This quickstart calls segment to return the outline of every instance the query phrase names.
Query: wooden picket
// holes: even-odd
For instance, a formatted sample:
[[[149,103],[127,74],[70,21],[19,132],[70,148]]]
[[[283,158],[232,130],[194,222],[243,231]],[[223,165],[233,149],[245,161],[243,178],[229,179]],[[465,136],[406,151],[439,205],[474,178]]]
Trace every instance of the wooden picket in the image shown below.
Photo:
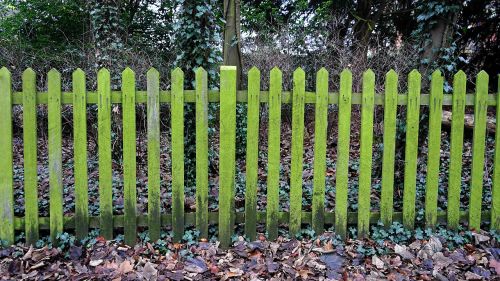
[[[112,166],[111,143],[111,95],[110,74],[107,69],[101,69],[98,73],[98,93],[99,97],[98,102],[98,133],[99,177],[99,196],[100,218],[100,234],[107,239],[113,239],[113,218],[112,195]]]
[[[448,196],[447,200],[448,206],[447,212],[448,216],[448,227],[453,229],[458,227],[460,220],[460,196],[462,181],[462,166],[464,126],[465,103],[466,95],[466,76],[463,71],[459,71],[454,77],[453,87],[454,87],[453,97],[452,114],[453,118],[451,128],[450,155],[450,159],[448,187]]]
[[[0,227],[0,240],[3,240],[10,244],[14,243],[15,234],[14,215],[13,172],[13,154],[12,143],[13,139],[12,118],[12,95],[11,74],[6,67],[0,68],[0,107],[5,109],[0,110],[0,150],[3,156],[3,161],[0,161],[0,194],[3,194],[0,197],[0,223],[3,227]]]
[[[257,200],[258,165],[258,156],[259,126],[260,102],[259,98],[260,90],[260,71],[254,67],[248,71],[248,92],[247,115],[247,139],[246,162],[246,179],[245,202],[245,235],[252,240],[256,238]]]
[[[53,69],[48,72],[48,129],[49,175],[49,180],[50,188],[49,192],[50,204],[50,233],[52,241],[56,241],[57,234],[63,232],[63,194],[62,171],[62,143],[61,110],[61,78],[60,74],[57,70]]]
[[[224,248],[230,245],[235,223],[245,223],[245,236],[252,240],[257,238],[257,223],[265,223],[268,240],[277,239],[281,224],[287,224],[291,235],[299,233],[305,224],[310,224],[317,235],[333,224],[338,235],[346,238],[348,224],[357,224],[359,237],[368,235],[370,225],[380,220],[386,227],[394,221],[402,221],[405,227],[412,229],[416,224],[416,200],[425,200],[425,227],[434,227],[445,222],[450,229],[456,229],[461,222],[468,222],[468,228],[479,230],[484,222],[490,222],[490,229],[500,229],[500,130],[495,131],[495,144],[491,211],[482,211],[487,108],[500,105],[500,91],[495,95],[488,95],[488,75],[483,71],[477,75],[475,95],[466,94],[466,75],[461,70],[453,77],[453,95],[443,93],[444,78],[439,70],[432,74],[429,95],[421,93],[421,75],[415,70],[408,75],[408,94],[398,94],[398,75],[393,69],[386,74],[384,94],[375,93],[375,73],[369,69],[363,74],[362,93],[352,93],[352,74],[348,69],[340,73],[340,93],[329,93],[328,70],[320,69],[316,74],[316,92],[306,92],[306,73],[300,68],[293,73],[293,88],[291,92],[282,91],[282,72],[274,67],[269,74],[269,91],[261,90],[261,73],[255,66],[248,73],[248,90],[236,91],[236,67],[221,66],[220,91],[208,90],[208,73],[202,68],[195,69],[195,90],[184,90],[184,72],[178,68],[171,72],[171,91],[160,90],[160,74],[155,68],[147,71],[147,91],[136,90],[135,73],[129,67],[123,71],[121,91],[111,91],[110,71],[101,68],[97,75],[97,92],[87,91],[85,74],[80,68],[73,72],[73,92],[62,92],[60,73],[54,69],[47,73],[47,92],[36,92],[36,73],[31,69],[24,70],[22,77],[22,92],[13,92],[10,72],[5,67],[0,69],[0,107],[11,109],[13,105],[23,105],[24,218],[14,216],[13,139],[12,110],[0,110],[0,150],[5,160],[0,162],[0,240],[13,244],[16,230],[25,230],[27,244],[36,244],[41,229],[49,229],[52,241],[63,231],[73,228],[78,238],[86,237],[90,228],[100,228],[101,235],[107,239],[114,238],[114,228],[123,228],[127,245],[136,243],[138,227],[147,227],[151,240],[159,240],[162,227],[172,226],[174,241],[181,241],[187,225],[195,226],[202,238],[208,238],[209,224],[218,224],[218,238]],[[184,208],[184,107],[186,103],[195,103],[196,118],[196,212],[186,212]],[[73,106],[74,178],[75,216],[64,216],[62,148],[62,107],[65,103]],[[169,103],[171,108],[172,212],[168,214],[161,213],[160,184],[160,104]],[[48,125],[49,217],[40,217],[38,209],[37,104],[48,104]],[[145,104],[147,109],[148,214],[137,211],[136,173],[136,104]],[[113,184],[111,144],[111,109],[121,103],[123,115],[123,179],[124,215],[113,215]],[[89,216],[87,149],[87,104],[96,104],[98,110],[99,216]],[[220,131],[218,212],[209,211],[208,103],[220,103]],[[236,125],[236,103],[247,103],[246,183],[244,212],[236,212],[235,205]],[[281,156],[281,104],[292,104],[292,131],[289,212],[280,210]],[[304,119],[306,104],[315,104],[312,211],[303,211],[303,187]],[[330,104],[338,104],[338,130],[335,167],[335,209],[332,213],[325,210],[328,108]],[[383,153],[380,210],[375,212],[371,206],[374,111],[376,104],[384,107]],[[349,165],[350,157],[351,109],[354,104],[361,105],[360,156],[358,188],[358,212],[348,211],[348,194],[351,187]],[[399,105],[406,109],[406,128],[403,203],[403,212],[395,212],[393,207],[396,133],[396,114]],[[466,106],[474,106],[475,125],[473,135],[470,205],[467,210],[460,210],[460,195],[462,183],[462,159],[464,136],[464,114]],[[440,177],[441,116],[443,106],[452,106],[451,142],[446,211],[441,211],[438,205]],[[257,211],[259,169],[260,103],[268,103],[266,211]],[[425,198],[416,198],[417,163],[419,148],[420,109],[428,105],[429,116],[426,183]]]
[[[148,176],[148,227],[150,238],[153,242],[160,238],[161,215],[160,192],[160,107],[159,93],[160,89],[160,73],[154,68],[147,71],[147,89],[148,93],[147,106],[147,136],[148,142],[147,146]]]
[[[281,122],[282,79],[282,72],[276,67],[270,71],[269,106],[268,144],[267,190],[266,221],[268,238],[272,240],[278,237],[279,196],[280,178],[280,144]]]
[[[38,198],[37,181],[38,177],[37,160],[37,124],[36,101],[36,73],[30,68],[23,72],[23,126],[24,156],[24,184],[25,206],[25,222],[26,240],[28,244],[35,244],[39,237],[38,204]]]

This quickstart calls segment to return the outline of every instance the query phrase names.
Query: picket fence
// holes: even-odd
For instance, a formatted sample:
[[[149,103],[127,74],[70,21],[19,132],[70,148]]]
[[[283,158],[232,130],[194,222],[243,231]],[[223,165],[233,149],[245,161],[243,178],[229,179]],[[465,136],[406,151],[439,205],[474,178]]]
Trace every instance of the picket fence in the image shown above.
[[[99,228],[102,236],[112,240],[114,228],[124,227],[125,243],[135,244],[138,227],[147,227],[152,240],[159,239],[161,226],[172,225],[174,240],[181,240],[186,225],[195,225],[203,237],[207,237],[209,223],[218,223],[218,238],[224,248],[229,246],[235,223],[245,223],[245,235],[252,239],[256,238],[256,224],[265,222],[268,239],[276,239],[280,223],[288,223],[290,235],[299,232],[303,224],[310,224],[317,233],[324,231],[325,225],[334,225],[337,233],[345,237],[348,224],[357,224],[359,235],[367,235],[370,223],[380,221],[389,226],[395,220],[403,222],[404,226],[411,229],[415,223],[415,209],[419,114],[421,106],[429,106],[427,178],[425,200],[425,226],[433,227],[438,223],[446,223],[451,228],[457,228],[460,222],[468,222],[470,229],[479,229],[482,222],[489,222],[492,229],[500,229],[500,130],[496,129],[492,204],[491,211],[482,212],[482,203],[487,107],[500,105],[500,94],[488,95],[488,73],[480,72],[477,76],[475,94],[466,94],[466,74],[460,71],[454,76],[452,96],[443,94],[443,77],[439,71],[433,72],[429,94],[421,94],[421,74],[415,70],[408,74],[408,93],[398,95],[398,74],[391,70],[386,74],[385,93],[375,94],[375,75],[370,69],[364,73],[362,94],[352,93],[352,73],[346,69],[340,74],[340,93],[328,93],[328,72],[323,68],[316,73],[316,92],[305,92],[305,72],[299,68],[293,74],[293,92],[282,91],[282,72],[277,68],[271,69],[269,91],[262,91],[260,86],[261,74],[256,67],[248,72],[248,91],[236,91],[236,68],[223,65],[220,70],[220,91],[208,91],[206,71],[199,67],[195,72],[195,90],[184,90],[184,73],[178,68],[171,72],[171,91],[160,91],[158,70],[152,69],[147,72],[147,91],[136,91],[134,72],[128,68],[122,72],[122,91],[111,91],[109,70],[99,70],[97,92],[86,91],[85,73],[79,69],[73,73],[73,92],[61,92],[61,75],[55,69],[48,72],[48,92],[36,93],[36,73],[29,68],[22,74],[22,92],[12,92],[11,73],[4,67],[0,71],[0,152],[3,158],[0,162],[0,239],[13,243],[15,230],[25,230],[27,244],[38,241],[40,229],[49,229],[52,237],[66,229],[74,229],[77,237],[86,237],[90,228]],[[75,216],[63,216],[61,108],[63,104],[73,104],[74,140]],[[50,217],[39,217],[37,181],[37,104],[48,104],[48,135],[50,195]],[[184,103],[196,103],[196,212],[184,212]],[[123,109],[123,149],[124,215],[112,215],[111,104],[121,104]],[[98,136],[100,217],[88,217],[87,134],[87,108],[88,104],[98,104]],[[219,212],[208,212],[208,123],[207,108],[209,102],[220,103]],[[171,107],[172,214],[161,214],[160,207],[160,103],[169,103]],[[136,210],[136,106],[145,102],[147,109],[148,214],[139,214]],[[22,105],[23,113],[25,217],[14,217],[13,179],[12,110],[13,105]],[[236,106],[238,102],[248,104],[245,209],[244,213],[235,212],[234,204],[235,186],[235,156]],[[292,103],[292,138],[289,212],[279,211],[280,136],[281,108],[284,103]],[[315,105],[314,180],[312,212],[302,211],[304,115],[305,103]],[[338,138],[336,168],[336,195],[334,212],[325,212],[325,188],[327,113],[329,104],[338,104]],[[361,104],[361,126],[358,213],[348,212],[348,168],[350,139],[351,107],[356,104]],[[374,105],[384,106],[382,189],[380,211],[370,211],[370,200]],[[447,211],[438,211],[437,201],[439,180],[442,105],[452,105],[451,144]],[[259,110],[261,102],[269,105],[267,203],[265,213],[256,209],[258,168]],[[404,177],[403,212],[394,212],[393,202],[397,106],[406,106],[406,137]],[[460,210],[461,176],[465,106],[474,106],[473,154],[471,180],[470,205],[467,211]],[[500,114],[495,118],[499,125]]]

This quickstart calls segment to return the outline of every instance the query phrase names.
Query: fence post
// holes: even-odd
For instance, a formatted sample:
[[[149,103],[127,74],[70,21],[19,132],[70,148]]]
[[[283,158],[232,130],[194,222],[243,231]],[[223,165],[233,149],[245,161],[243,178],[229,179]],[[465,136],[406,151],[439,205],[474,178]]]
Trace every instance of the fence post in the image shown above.
[[[290,207],[289,230],[291,235],[295,235],[299,233],[301,229],[302,201],[303,173],[303,161],[304,121],[305,77],[305,73],[303,69],[299,67],[294,71],[293,76],[292,110],[292,133],[291,156],[290,194]]]
[[[112,169],[111,146],[111,97],[110,72],[104,68],[99,70],[97,79],[98,81],[98,149],[99,173],[99,190],[100,226],[100,235],[107,239],[113,239],[113,218],[112,195]]]
[[[208,158],[208,80],[207,73],[201,66],[195,70],[196,82],[196,224],[197,228],[200,233],[200,237],[204,238],[208,238],[208,195],[209,191],[208,184],[208,169],[209,165]]]
[[[160,189],[160,123],[159,80],[160,74],[156,69],[152,68],[147,73],[147,137],[148,141],[147,148],[148,174],[148,228],[151,241],[157,241],[160,237],[161,220]]]
[[[280,139],[281,125],[282,73],[276,66],[270,72],[269,103],[269,114],[268,137],[268,166],[267,189],[266,222],[266,227],[269,240],[275,240],[278,236],[279,204],[280,172]]]
[[[462,180],[462,162],[464,127],[464,119],[466,96],[466,83],[467,79],[465,74],[463,71],[459,71],[454,75],[453,88],[452,121],[451,128],[449,178],[448,184],[447,219],[447,225],[449,229],[454,229],[458,228],[460,220],[460,196]]]
[[[346,238],[347,232],[347,219],[348,211],[347,207],[348,185],[348,173],[350,142],[351,109],[352,83],[352,72],[346,69],[340,73],[340,91],[339,98],[338,121],[338,133],[336,179],[335,217],[335,232],[343,238]]]
[[[323,233],[324,229],[325,195],[325,191],[326,153],[327,129],[328,99],[328,72],[325,68],[321,68],[317,73],[316,77],[315,116],[314,151],[314,176],[313,181],[314,185],[313,189],[312,208],[312,227],[316,234],[319,235]]]
[[[63,233],[63,195],[62,172],[62,143],[61,120],[61,77],[59,72],[55,69],[51,69],[48,74],[48,132],[49,172],[50,192],[49,190],[50,210],[50,233],[51,239],[54,243],[58,233]]]
[[[136,241],[137,221],[136,206],[137,202],[136,187],[136,125],[135,102],[136,91],[135,74],[133,70],[127,67],[122,73],[122,91],[123,127],[123,157],[124,201],[124,229],[125,243],[128,245],[135,245]]]
[[[476,83],[476,90],[474,112],[474,120],[472,157],[470,198],[469,211],[469,228],[472,229],[479,230],[481,222],[482,193],[484,170],[486,122],[487,112],[488,88],[488,83],[489,79],[488,74],[484,71],[478,72]]]
[[[5,66],[0,69],[0,108],[4,108],[0,112],[0,150],[3,159],[0,163],[0,195],[0,219],[0,240],[3,240],[10,244],[13,244],[15,239],[14,230],[14,209],[13,186],[13,170],[12,115],[12,95],[11,74]]]
[[[403,223],[406,228],[413,229],[415,220],[415,206],[416,184],[417,161],[418,145],[420,98],[421,75],[416,69],[410,72],[408,79],[408,96],[407,109],[406,132],[405,160],[404,181],[403,204]]]
[[[236,114],[236,67],[232,66],[221,66],[220,87],[220,140],[219,185],[219,238],[222,248],[226,248],[230,246],[231,238],[233,232],[235,181],[235,160]]]
[[[360,169],[359,176],[358,199],[358,236],[363,237],[369,235],[370,215],[371,178],[372,172],[373,130],[374,102],[375,86],[375,73],[369,69],[363,73],[362,110],[361,117],[360,150]]]
[[[25,207],[25,222],[26,240],[27,244],[35,244],[39,238],[38,204],[37,177],[37,123],[36,100],[36,74],[30,67],[23,72],[23,127],[24,159],[24,185]]]
[[[247,131],[246,170],[246,182],[245,205],[245,234],[251,241],[255,240],[256,236],[257,206],[256,202],[257,198],[258,168],[259,146],[258,148],[259,134],[259,126],[260,104],[259,95],[260,97],[260,72],[255,66],[248,71],[248,86]]]
[[[381,216],[381,220],[384,226],[388,227],[392,224],[393,216],[394,179],[395,159],[396,122],[396,118],[398,99],[398,74],[392,69],[386,74],[385,83],[384,110],[384,116],[383,143],[382,176],[382,184],[380,208]]]

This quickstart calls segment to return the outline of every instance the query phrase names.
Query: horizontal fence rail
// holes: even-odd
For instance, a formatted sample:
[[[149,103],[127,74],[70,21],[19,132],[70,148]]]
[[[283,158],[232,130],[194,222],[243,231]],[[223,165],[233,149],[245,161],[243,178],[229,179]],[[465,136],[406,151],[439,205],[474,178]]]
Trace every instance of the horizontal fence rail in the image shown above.
[[[398,74],[391,70],[386,75],[384,93],[375,93],[375,74],[370,70],[364,72],[362,93],[352,93],[352,73],[345,69],[340,76],[340,89],[338,93],[329,92],[328,72],[324,69],[317,71],[315,92],[305,91],[305,72],[299,68],[293,74],[293,91],[282,91],[282,72],[277,68],[271,69],[269,91],[261,91],[261,73],[256,67],[248,72],[248,90],[236,91],[236,68],[222,65],[219,91],[208,90],[207,72],[199,67],[195,72],[195,90],[184,90],[184,73],[179,69],[172,70],[171,91],[160,91],[160,74],[154,68],[147,72],[147,91],[136,90],[135,72],[128,68],[122,72],[122,91],[111,91],[110,72],[102,68],[98,73],[97,91],[87,91],[85,73],[78,69],[73,74],[73,88],[71,92],[61,92],[61,75],[55,69],[48,72],[48,92],[36,92],[36,73],[28,68],[22,75],[22,92],[13,92],[10,72],[5,68],[0,69],[0,152],[4,158],[0,162],[0,239],[13,244],[15,230],[25,230],[27,244],[34,244],[38,239],[40,230],[48,229],[52,238],[66,229],[73,229],[79,238],[87,236],[89,228],[99,228],[103,237],[113,239],[115,228],[124,228],[125,243],[132,245],[136,240],[138,227],[147,227],[152,240],[159,239],[162,226],[172,226],[174,240],[181,240],[186,226],[194,225],[203,237],[208,237],[208,224],[217,224],[221,247],[229,246],[236,223],[244,223],[247,238],[256,239],[256,223],[265,223],[268,239],[277,239],[279,224],[288,224],[290,234],[297,234],[305,224],[310,224],[318,234],[324,231],[326,225],[333,225],[340,236],[347,236],[347,224],[356,224],[360,237],[369,234],[369,225],[381,221],[385,226],[399,220],[409,229],[414,228],[416,217],[416,187],[418,140],[421,107],[427,106],[429,110],[426,190],[425,199],[425,226],[432,227],[444,222],[453,230],[462,222],[467,222],[470,229],[479,229],[482,222],[489,222],[491,229],[500,229],[500,130],[496,128],[491,211],[482,211],[487,108],[500,105],[500,94],[488,94],[488,76],[484,71],[477,74],[475,94],[466,94],[466,74],[460,71],[454,77],[452,94],[443,94],[443,77],[439,71],[433,72],[429,94],[421,94],[421,75],[415,70],[408,75],[408,93],[398,93]],[[66,103],[73,106],[75,200],[75,216],[65,216],[63,212],[63,186],[61,109]],[[196,125],[196,212],[184,212],[184,103],[195,103]],[[49,217],[40,217],[38,207],[37,158],[37,108],[39,104],[48,104],[49,196],[50,200]],[[124,215],[114,215],[112,196],[111,104],[122,104],[123,142]],[[171,104],[172,211],[167,214],[160,212],[160,104]],[[219,205],[217,213],[208,211],[208,103],[220,103]],[[98,109],[99,216],[89,216],[87,149],[87,126],[87,108],[88,104],[96,104]],[[146,104],[147,114],[147,135],[148,209],[146,214],[137,212],[136,165],[136,104]],[[244,212],[235,212],[236,103],[247,103],[247,127],[245,205]],[[281,104],[292,104],[292,138],[289,212],[282,212],[279,205],[280,179]],[[13,141],[12,108],[15,104],[23,107],[24,217],[14,217]],[[338,139],[337,146],[335,211],[325,211],[327,116],[329,104],[338,104]],[[361,105],[360,162],[358,212],[348,212],[349,164],[351,110],[353,105]],[[306,104],[314,104],[315,110],[312,212],[305,212],[302,207],[303,187],[304,113]],[[380,210],[372,211],[370,206],[374,110],[376,104],[384,107],[382,178]],[[452,114],[449,182],[446,211],[438,211],[438,198],[442,108],[445,104],[452,107]],[[395,212],[393,207],[394,189],[396,120],[397,105],[406,107],[406,137],[404,170],[403,212]],[[474,120],[469,210],[460,210],[460,204],[465,106],[474,106]],[[257,211],[259,139],[259,115],[261,103],[267,103],[269,108],[266,211]],[[496,123],[500,122],[497,112]]]

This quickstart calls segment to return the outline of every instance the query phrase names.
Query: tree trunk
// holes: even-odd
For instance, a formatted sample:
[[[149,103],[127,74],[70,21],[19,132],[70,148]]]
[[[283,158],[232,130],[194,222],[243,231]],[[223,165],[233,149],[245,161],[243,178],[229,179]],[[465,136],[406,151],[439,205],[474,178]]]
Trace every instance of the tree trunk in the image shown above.
[[[224,0],[224,15],[225,23],[224,32],[223,55],[223,64],[226,65],[237,66],[237,88],[240,88],[242,72],[241,44],[240,11],[240,0]]]

